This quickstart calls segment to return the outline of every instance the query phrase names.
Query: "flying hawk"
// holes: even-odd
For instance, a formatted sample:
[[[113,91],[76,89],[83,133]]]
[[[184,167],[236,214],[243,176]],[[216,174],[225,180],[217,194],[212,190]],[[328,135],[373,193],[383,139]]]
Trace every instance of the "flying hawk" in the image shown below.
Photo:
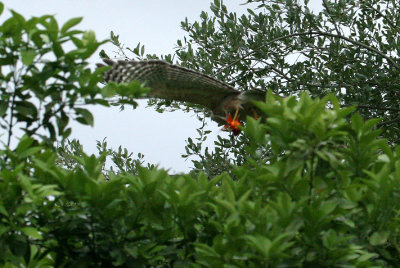
[[[212,77],[189,69],[158,60],[138,61],[130,61],[104,59],[104,63],[112,67],[105,72],[104,79],[105,82],[113,81],[117,83],[129,82],[135,80],[145,84],[151,89],[147,97],[151,97],[175,101],[185,102],[200,105],[208,108],[211,112],[211,118],[219,124],[223,124],[237,135],[240,131],[239,127],[247,115],[255,116],[256,112],[253,100],[261,101],[265,101],[265,92],[257,90],[241,91],[237,90],[231,86]],[[105,64],[98,64],[99,68]]]

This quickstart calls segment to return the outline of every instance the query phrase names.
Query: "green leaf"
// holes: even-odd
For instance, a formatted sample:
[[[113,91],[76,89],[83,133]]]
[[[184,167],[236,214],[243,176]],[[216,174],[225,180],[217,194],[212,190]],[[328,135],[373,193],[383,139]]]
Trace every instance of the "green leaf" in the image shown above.
[[[57,169],[56,169],[50,164],[46,162],[44,162],[38,159],[34,158],[33,161],[37,167],[37,168],[42,170],[42,171],[50,173],[53,177],[57,178],[58,177],[57,173]]]
[[[103,58],[110,59],[110,58],[103,49],[99,52],[100,59],[101,58]]]
[[[84,124],[93,126],[94,119],[93,116],[89,110],[81,108],[75,108],[75,110],[76,114],[80,115],[83,117],[78,117],[76,120],[81,123]]]
[[[8,103],[9,102],[0,100],[0,117],[3,117],[5,114],[8,108]]]
[[[42,24],[47,30],[48,38],[49,36],[50,40],[55,41],[57,40],[58,30],[59,32],[58,24],[54,16],[43,16],[42,19]]]
[[[20,154],[29,149],[32,144],[33,144],[34,140],[30,137],[28,135],[24,135],[20,140],[16,149],[16,153]]]
[[[101,94],[106,98],[110,98],[115,96],[116,94],[116,92],[115,85],[114,85],[110,83],[108,84],[104,87],[101,90]]]
[[[92,44],[96,42],[95,32],[91,30],[90,31],[86,31],[83,35],[82,39],[82,43],[87,46],[87,45]]]
[[[27,101],[17,101],[19,102],[15,102],[15,109],[18,113],[19,114],[31,119],[35,120],[37,116],[37,110],[36,106],[32,103]],[[25,121],[25,119],[24,119],[20,121]]]
[[[141,48],[141,52],[140,53],[142,57],[144,54],[145,49],[144,44]]]
[[[267,238],[260,235],[246,235],[245,237],[247,241],[248,241],[250,246],[254,248],[265,257],[268,258],[270,255],[270,251],[272,244],[271,240]]]
[[[9,231],[10,227],[2,225],[1,223],[0,226],[0,237],[5,233]]]
[[[56,56],[58,58],[62,57],[65,54],[61,45],[60,42],[56,41],[53,41],[52,44],[53,52]]]
[[[387,240],[389,236],[390,233],[387,231],[381,231],[379,232],[374,232],[370,237],[370,241],[371,245],[375,246],[384,244]]]
[[[8,242],[8,246],[14,255],[19,256],[24,256],[28,249],[28,247],[29,245],[25,236],[18,234],[12,234],[8,239],[7,244]]]
[[[27,157],[35,154],[43,149],[42,147],[32,147],[30,148],[29,148],[19,154],[18,157],[19,159],[23,159],[27,158]]]
[[[8,213],[4,206],[0,204],[0,214],[2,214],[7,217],[10,215]]]
[[[235,193],[233,187],[234,189],[234,182],[228,176],[224,176],[222,180],[222,187],[226,200],[230,202],[230,203],[234,203],[236,199],[235,198]]]
[[[265,128],[263,128],[260,124],[260,122],[261,118],[257,119],[255,119],[252,117],[247,117],[245,131],[246,135],[247,135],[252,139],[254,143],[261,144],[265,135]]]
[[[37,55],[35,50],[22,50],[21,53],[22,62],[26,65],[28,66],[32,64],[36,55]]]
[[[78,18],[73,18],[69,20],[65,23],[64,24],[61,28],[60,32],[62,36],[66,33],[69,29],[78,24],[82,21],[83,17],[76,17]]]
[[[219,257],[219,255],[215,250],[215,249],[211,247],[206,244],[200,243],[193,243],[196,248],[196,250],[199,254],[212,257]]]
[[[42,33],[44,34],[40,34],[40,37],[43,42],[47,44],[51,43],[50,42],[50,38],[49,35]]]
[[[29,237],[35,239],[41,240],[43,238],[42,236],[36,228],[30,227],[23,227],[20,231]]]
[[[226,211],[227,211],[231,214],[234,214],[236,211],[235,207],[231,202],[224,200],[220,199],[216,199],[215,202]]]
[[[25,18],[20,14],[14,11],[15,10],[10,10],[11,14],[12,12],[13,17],[17,19],[20,26],[24,26],[26,22]]]
[[[68,128],[64,130],[62,134],[63,139],[65,139],[69,137],[72,132],[72,129],[70,128]]]
[[[49,197],[49,196],[53,197],[62,195],[62,192],[61,192],[57,190],[58,186],[56,185],[34,185],[34,190],[39,196],[41,198]]]
[[[356,130],[361,131],[361,130],[363,126],[363,121],[361,116],[357,113],[356,113],[352,115],[351,119],[353,127]]]

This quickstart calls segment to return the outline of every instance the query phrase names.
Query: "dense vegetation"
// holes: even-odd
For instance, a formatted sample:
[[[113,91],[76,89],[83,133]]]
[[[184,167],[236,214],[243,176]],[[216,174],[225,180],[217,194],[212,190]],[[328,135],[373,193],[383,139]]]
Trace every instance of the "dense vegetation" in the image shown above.
[[[249,12],[239,18],[217,0],[211,5],[212,15],[202,13],[200,22],[182,22],[189,36],[177,44],[176,56],[181,64],[216,76],[244,90],[255,86],[268,91],[266,101],[257,104],[265,121],[248,118],[240,137],[218,140],[214,151],[202,149],[201,144],[208,132],[203,128],[196,142],[188,140],[187,157],[193,157],[195,167],[190,173],[172,176],[152,166],[145,167],[125,149],[111,150],[104,141],[98,143],[99,155],[86,155],[78,141],[68,141],[71,120],[90,125],[94,122],[87,105],[136,105],[134,99],[148,90],[137,83],[104,86],[100,84],[104,68],[93,71],[88,66],[88,59],[105,41],[97,42],[93,32],[84,32],[74,29],[81,19],[75,17],[60,27],[53,16],[26,19],[16,12],[0,26],[0,125],[7,140],[0,149],[0,266],[5,267],[112,267],[276,267],[397,267],[400,262],[399,220],[400,198],[400,160],[397,89],[399,85],[399,7],[396,1],[325,1],[322,13],[312,13],[306,6],[295,1],[252,1]],[[131,50],[137,58],[155,58],[139,46]],[[112,42],[121,48],[117,36],[113,35]],[[152,101],[162,108],[167,103]],[[293,54],[300,54],[298,61],[291,58]],[[171,54],[162,59],[172,61]]]

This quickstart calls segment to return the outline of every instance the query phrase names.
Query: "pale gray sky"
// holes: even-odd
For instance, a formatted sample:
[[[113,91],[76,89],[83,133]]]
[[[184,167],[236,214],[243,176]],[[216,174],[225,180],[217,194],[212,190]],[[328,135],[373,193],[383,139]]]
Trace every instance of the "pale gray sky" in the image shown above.
[[[180,22],[186,17],[191,21],[198,20],[201,11],[209,11],[209,1],[172,0],[168,1],[160,0],[64,0],[4,0],[6,9],[13,9],[26,17],[48,14],[55,15],[60,25],[72,17],[84,17],[82,23],[78,25],[79,29],[87,30],[91,29],[95,31],[98,41],[108,38],[111,30],[120,36],[120,41],[128,46],[135,47],[139,41],[146,46],[146,53],[164,54],[173,53],[173,48],[177,39],[181,39],[185,33],[180,27]],[[181,172],[188,171],[192,163],[179,157],[184,153],[185,140],[189,137],[197,137],[196,129],[202,125],[192,113],[186,113],[179,111],[159,114],[152,108],[146,108],[146,101],[140,101],[137,110],[127,109],[120,113],[118,108],[108,108],[96,107],[92,109],[95,119],[94,128],[73,123],[73,130],[72,137],[79,139],[87,153],[94,153],[96,141],[107,137],[108,144],[115,148],[121,145],[136,155],[139,151],[145,155],[145,160],[151,163],[158,164],[163,168],[169,169],[173,172]],[[211,147],[218,134],[226,135],[214,122],[208,120],[209,128],[213,131],[206,143]],[[247,7],[239,5],[244,1],[232,0],[228,3],[235,11],[243,11]],[[102,48],[111,56],[115,48],[111,45],[107,45]],[[100,60],[97,56],[89,60],[94,64]],[[9,16],[9,12],[5,11],[2,21]]]

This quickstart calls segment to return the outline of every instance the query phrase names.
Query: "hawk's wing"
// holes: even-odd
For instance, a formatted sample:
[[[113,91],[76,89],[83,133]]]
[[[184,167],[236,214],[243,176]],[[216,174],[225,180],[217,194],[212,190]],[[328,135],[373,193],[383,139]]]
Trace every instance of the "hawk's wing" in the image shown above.
[[[210,76],[185,68],[162,61],[158,60],[140,61],[115,61],[104,58],[104,62],[113,67],[105,73],[105,82],[113,81],[118,83],[123,82],[128,82],[135,80],[141,82],[145,82],[147,86],[151,88],[149,95],[151,97],[160,98],[168,100],[187,102],[204,106],[214,111],[219,108],[226,100],[237,96],[241,93],[227,84],[221,82]]]

